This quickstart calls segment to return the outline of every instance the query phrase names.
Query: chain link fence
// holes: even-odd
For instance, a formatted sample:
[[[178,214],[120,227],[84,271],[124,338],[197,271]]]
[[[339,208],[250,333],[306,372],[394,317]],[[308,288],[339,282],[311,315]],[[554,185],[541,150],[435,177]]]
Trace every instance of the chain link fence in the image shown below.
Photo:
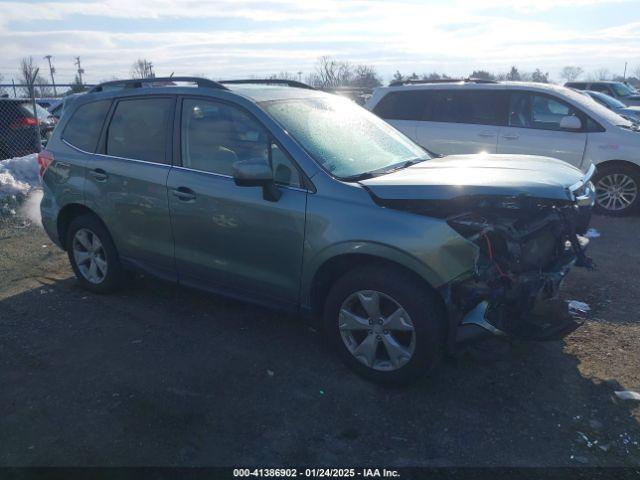
[[[0,161],[10,158],[19,157],[38,152],[45,146],[53,131],[64,109],[64,101],[71,97],[67,95],[55,96],[53,93],[70,92],[72,87],[77,87],[77,85],[65,84],[58,84],[54,90],[52,86],[36,84],[29,85],[13,84],[0,84]]]

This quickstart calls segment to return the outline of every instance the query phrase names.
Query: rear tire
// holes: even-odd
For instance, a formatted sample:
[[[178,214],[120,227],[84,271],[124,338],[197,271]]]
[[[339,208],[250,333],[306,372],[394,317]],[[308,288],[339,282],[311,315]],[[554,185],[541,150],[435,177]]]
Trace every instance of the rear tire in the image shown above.
[[[613,216],[622,216],[627,215],[638,210],[640,203],[640,168],[630,165],[622,163],[607,165],[599,167],[593,180],[596,190],[596,200],[594,208],[596,212]]]
[[[436,293],[421,285],[419,280],[409,273],[382,265],[355,268],[338,279],[331,289],[326,299],[323,317],[324,328],[329,342],[338,352],[344,362],[357,373],[372,381],[388,384],[405,384],[416,380],[433,369],[441,360],[445,345],[446,316]]]
[[[107,293],[117,290],[121,286],[124,279],[124,274],[117,250],[106,227],[93,214],[83,214],[72,220],[67,231],[65,244],[70,262],[81,288],[100,294]]]

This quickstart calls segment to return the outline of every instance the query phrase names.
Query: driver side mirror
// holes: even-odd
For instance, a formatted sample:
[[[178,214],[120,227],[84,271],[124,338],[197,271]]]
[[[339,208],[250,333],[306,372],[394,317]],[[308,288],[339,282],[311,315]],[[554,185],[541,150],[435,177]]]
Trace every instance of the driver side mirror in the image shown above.
[[[579,117],[575,116],[564,116],[561,120],[559,125],[560,129],[565,130],[582,130],[582,123]]]
[[[260,158],[253,159],[244,160],[234,162],[232,168],[232,174],[236,185],[246,187],[254,187],[258,186],[263,188],[263,199],[274,202],[279,200],[282,194],[275,184],[272,170],[266,161]]]

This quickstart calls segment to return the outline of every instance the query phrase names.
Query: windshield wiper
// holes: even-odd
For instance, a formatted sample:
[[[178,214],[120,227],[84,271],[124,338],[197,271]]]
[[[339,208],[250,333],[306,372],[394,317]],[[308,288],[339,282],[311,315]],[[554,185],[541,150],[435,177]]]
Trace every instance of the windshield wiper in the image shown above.
[[[347,177],[343,177],[342,180],[347,181],[358,181],[376,177],[392,173],[396,171],[400,170],[421,162],[428,160],[424,158],[417,158],[410,160],[401,162],[390,166],[375,170],[354,175]]]

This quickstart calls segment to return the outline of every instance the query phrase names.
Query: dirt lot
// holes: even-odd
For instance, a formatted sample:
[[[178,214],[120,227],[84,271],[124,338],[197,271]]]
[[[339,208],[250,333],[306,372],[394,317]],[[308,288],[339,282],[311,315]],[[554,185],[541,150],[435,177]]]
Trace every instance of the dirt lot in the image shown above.
[[[137,278],[126,291],[112,296],[95,296],[77,288],[64,253],[52,245],[41,229],[14,218],[0,226],[0,465],[286,465],[538,466],[640,465],[640,402],[619,401],[612,392],[623,389],[640,390],[640,324],[638,302],[640,295],[640,218],[614,219],[599,217],[592,223],[603,235],[593,241],[590,252],[598,264],[598,272],[573,271],[563,290],[564,298],[585,301],[593,308],[589,321],[563,342],[524,344],[493,340],[474,346],[456,359],[449,359],[434,376],[406,389],[387,389],[365,382],[346,369],[326,348],[317,330],[295,318],[145,278]]]

